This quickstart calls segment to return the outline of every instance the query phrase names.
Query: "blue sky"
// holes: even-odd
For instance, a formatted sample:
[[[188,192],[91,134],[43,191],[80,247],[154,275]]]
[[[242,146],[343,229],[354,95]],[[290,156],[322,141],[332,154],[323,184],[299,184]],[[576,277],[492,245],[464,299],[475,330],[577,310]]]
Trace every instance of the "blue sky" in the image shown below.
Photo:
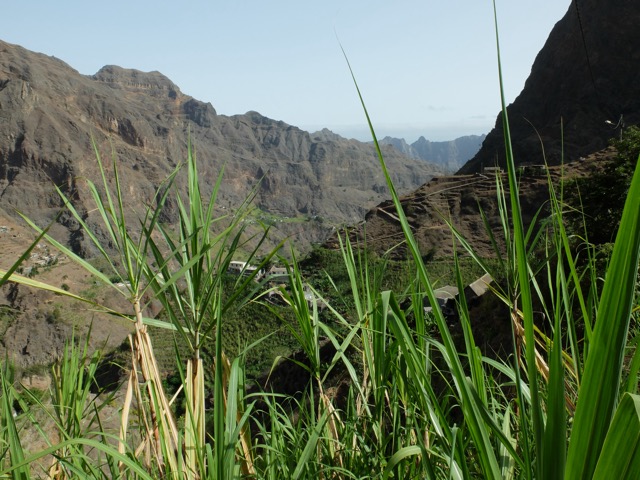
[[[184,93],[212,104],[220,114],[231,115],[255,110],[264,115],[311,131],[325,127],[350,138],[369,139],[363,114],[339,43],[344,47],[353,68],[379,137],[393,135],[414,142],[421,134],[430,140],[449,140],[462,135],[487,133],[493,126],[500,107],[492,4],[491,0],[386,0],[327,0],[316,2],[280,0],[192,1],[137,0],[98,2],[71,0],[22,0],[3,3],[0,39],[60,58],[81,73],[91,75],[108,63],[145,71],[158,70],[175,82]],[[534,59],[554,25],[572,4],[570,0],[496,0],[507,102],[513,101],[524,85]]]

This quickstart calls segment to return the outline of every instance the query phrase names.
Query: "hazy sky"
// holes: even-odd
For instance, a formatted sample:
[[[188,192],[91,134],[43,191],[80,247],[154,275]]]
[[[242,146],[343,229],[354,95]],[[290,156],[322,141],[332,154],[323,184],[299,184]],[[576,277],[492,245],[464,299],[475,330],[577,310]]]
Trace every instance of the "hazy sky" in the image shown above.
[[[0,39],[62,59],[82,74],[92,75],[107,63],[145,71],[159,70],[177,84],[184,93],[212,104],[219,114],[231,115],[255,110],[264,115],[311,131],[326,127],[341,135],[368,140],[363,114],[339,43],[344,47],[353,68],[379,137],[387,135],[402,137],[413,143],[421,134],[430,140],[448,140],[462,135],[487,133],[493,126],[500,107],[492,4],[491,0],[324,0],[319,2],[272,0],[184,1],[138,0],[98,2],[73,0],[3,0]],[[571,4],[571,0],[497,0],[503,67],[508,103],[514,100],[522,88],[535,58],[556,22],[561,19]]]

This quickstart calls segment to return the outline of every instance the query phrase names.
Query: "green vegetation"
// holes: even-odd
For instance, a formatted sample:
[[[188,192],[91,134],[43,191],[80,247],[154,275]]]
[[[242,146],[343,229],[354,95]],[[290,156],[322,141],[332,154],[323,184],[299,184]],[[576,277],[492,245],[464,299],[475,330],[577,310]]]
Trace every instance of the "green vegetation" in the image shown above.
[[[8,306],[2,305],[0,307],[0,335],[4,336],[5,332],[15,321],[19,313],[12,308]]]
[[[617,152],[615,160],[606,164],[601,171],[597,171],[577,180],[574,185],[569,185],[569,202],[578,208],[580,212],[585,212],[584,219],[584,227],[589,233],[589,240],[595,244],[602,244],[614,241],[623,208],[640,153],[640,128],[632,126],[624,130],[620,138],[611,141]],[[582,223],[582,216],[580,216],[579,223]]]
[[[245,204],[231,220],[215,218],[212,211],[222,172],[210,200],[201,198],[195,157],[187,152],[188,198],[178,196],[179,231],[169,233],[157,219],[179,169],[161,187],[157,209],[148,208],[135,236],[125,221],[125,206],[114,161],[114,193],[104,172],[100,188],[88,182],[108,240],[117,252],[107,251],[61,191],[60,195],[104,259],[100,270],[42,232],[49,242],[92,275],[101,286],[130,300],[131,311],[117,312],[98,304],[90,289],[81,295],[14,273],[20,261],[0,278],[75,298],[131,322],[127,376],[120,395],[102,393],[93,397],[100,354],[71,343],[54,367],[51,404],[14,386],[10,364],[0,370],[0,478],[30,479],[46,473],[53,478],[209,479],[238,478],[458,478],[635,478],[640,470],[640,419],[637,278],[640,249],[640,166],[634,172],[600,296],[584,283],[565,224],[563,198],[549,181],[550,215],[533,236],[524,230],[520,214],[517,179],[503,98],[510,202],[498,184],[507,252],[492,264],[474,254],[473,247],[451,233],[476,265],[454,258],[452,275],[439,280],[462,287],[478,271],[502,276],[494,292],[507,307],[514,348],[502,360],[484,356],[476,343],[470,307],[461,295],[454,320],[435,307],[429,315],[423,309],[425,297],[434,307],[436,281],[413,236],[373,132],[374,141],[413,263],[395,266],[342,239],[340,253],[317,250],[305,267],[323,265],[324,272],[310,272],[310,287],[294,254],[288,263],[289,287],[278,290],[285,305],[273,309],[269,319],[261,314],[260,286],[249,276],[228,277],[227,268],[235,252],[247,248],[243,220],[249,211]],[[300,350],[289,362],[302,386],[294,393],[248,390],[247,373],[252,367],[251,352],[258,352],[274,335],[286,338],[279,344]],[[179,377],[176,392],[168,392],[163,364],[172,361]],[[32,449],[20,434],[29,425],[39,432],[44,447]],[[144,318],[144,298],[152,298],[162,305],[162,318]],[[173,350],[150,330],[168,332],[175,341]],[[38,411],[45,412],[57,435],[48,435]],[[117,427],[107,425],[107,409],[117,407]],[[583,263],[591,278],[599,277],[595,261]],[[462,342],[453,337],[453,326],[461,330]],[[274,253],[259,262],[266,266]]]

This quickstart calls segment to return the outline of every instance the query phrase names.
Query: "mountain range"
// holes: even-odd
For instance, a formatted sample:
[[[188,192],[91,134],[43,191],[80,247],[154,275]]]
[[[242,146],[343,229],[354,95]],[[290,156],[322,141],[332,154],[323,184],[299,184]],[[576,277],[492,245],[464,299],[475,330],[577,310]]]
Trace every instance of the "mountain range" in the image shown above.
[[[135,229],[145,205],[154,205],[167,177],[186,160],[189,146],[197,156],[200,182],[205,196],[211,193],[219,174],[223,174],[214,214],[218,218],[236,214],[237,207],[251,196],[251,210],[246,220],[247,241],[266,224],[272,226],[268,248],[287,238],[298,254],[308,251],[313,243],[322,242],[336,227],[360,222],[368,210],[388,197],[388,190],[373,145],[344,138],[328,130],[312,133],[252,111],[237,116],[219,115],[212,105],[183,94],[178,86],[162,74],[106,65],[93,75],[82,75],[59,59],[0,41],[0,257],[0,268],[10,267],[32,241],[34,234],[19,216],[23,213],[42,227],[57,218],[49,233],[88,259],[96,254],[78,222],[65,209],[55,187],[65,193],[94,234],[108,246],[108,235],[104,232],[86,180],[100,184],[99,154],[111,183],[117,166],[130,226]],[[92,321],[91,340],[95,346],[117,347],[130,330],[126,322],[113,322],[100,313],[84,310],[60,296],[9,283],[0,287],[0,354],[8,354],[19,368],[48,364],[60,355],[68,337],[86,335]],[[127,309],[113,293],[96,290],[93,280],[43,241],[22,266],[24,274],[37,275],[38,280],[98,298],[100,302],[117,310]],[[444,170],[441,166],[407,156],[388,145],[383,147],[385,159],[397,188],[406,194]],[[170,195],[161,213],[163,223],[176,223],[178,201]],[[178,192],[186,192],[186,171],[175,177]]]
[[[155,202],[155,193],[169,173],[185,159],[189,143],[198,155],[202,185],[210,191],[219,173],[225,171],[215,214],[225,215],[254,191],[254,220],[273,224],[279,235],[294,239],[296,248],[303,251],[339,226],[367,222],[350,231],[357,238],[366,231],[367,244],[382,254],[398,244],[397,253],[402,257],[402,237],[372,145],[343,138],[328,130],[312,133],[253,112],[231,116],[218,115],[213,106],[183,94],[177,86],[162,74],[106,66],[92,76],[81,75],[62,61],[0,41],[0,246],[3,250],[0,266],[5,267],[22,252],[30,237],[14,211],[18,210],[43,224],[53,219],[62,206],[53,184],[65,192],[99,236],[100,232],[83,178],[100,179],[93,145],[105,160],[116,157],[127,203],[135,207]],[[640,6],[629,0],[601,1],[572,2],[566,15],[557,23],[536,59],[523,91],[508,108],[516,164],[571,161],[574,175],[585,175],[615,153],[608,151],[590,155],[606,146],[608,139],[640,120],[640,84],[637,66],[640,61]],[[478,153],[459,170],[466,176],[439,177],[451,164],[439,166],[414,157],[421,151],[441,152],[454,150],[454,146],[425,141],[410,145],[398,139],[384,139],[382,148],[389,168],[421,247],[425,256],[449,256],[453,240],[441,214],[486,255],[493,247],[484,225],[500,228],[495,181],[480,174],[486,166],[504,166],[503,118],[498,114],[495,129],[486,136]],[[21,366],[47,363],[59,353],[72,328],[57,319],[53,308],[61,299],[5,284],[0,293],[0,315],[6,306],[21,317],[9,325],[3,323],[3,346]],[[546,176],[522,177],[521,200],[528,221],[547,195]],[[51,232],[83,254],[90,255],[78,224],[68,215],[62,215]],[[43,281],[64,282],[72,289],[91,289],[91,278],[77,278],[70,262],[60,259],[55,271],[41,272]],[[91,335],[98,341],[117,341],[127,335],[125,326],[117,336],[112,329],[100,332],[102,322],[97,321]],[[176,203],[170,201],[162,216],[167,223],[176,220]],[[35,260],[47,264],[52,257],[44,245]],[[179,176],[176,184],[184,192],[185,176]],[[562,171],[551,168],[551,176],[558,179]],[[486,214],[486,225],[478,212],[478,204]]]
[[[391,145],[404,154],[415,159],[420,159],[440,166],[448,173],[453,173],[459,169],[478,152],[486,136],[487,135],[472,135],[460,137],[450,141],[429,141],[423,136],[413,143],[409,144],[403,139],[391,137],[387,136],[380,140],[380,144]]]
[[[545,168],[540,166],[546,162],[551,166],[565,165],[565,176],[584,176],[601,169],[603,164],[614,160],[617,153],[607,146],[612,137],[618,137],[624,128],[640,123],[640,30],[636,27],[640,21],[640,4],[632,1],[601,2],[594,0],[572,2],[563,18],[556,24],[536,58],[522,92],[507,109],[515,164],[527,173],[520,178],[521,202],[527,222],[548,199]],[[486,136],[479,151],[453,176],[436,178],[405,196],[401,200],[424,255],[448,257],[452,254],[451,234],[445,220],[449,221],[485,255],[491,255],[493,248],[483,219],[479,214],[479,205],[497,238],[502,236],[494,173],[482,175],[487,166],[505,168],[505,144],[501,113],[496,118],[496,127]],[[393,206],[388,200],[368,212],[365,222],[349,230],[353,238],[363,238],[365,231],[368,246],[381,253],[388,251],[397,246],[403,238]],[[558,183],[563,175],[559,167],[548,170]],[[395,255],[403,257],[405,253],[401,244],[395,251]],[[325,245],[336,247],[335,234]]]
[[[87,190],[79,178],[100,179],[94,147],[109,165],[111,156],[115,156],[129,206],[153,203],[155,193],[165,179],[186,157],[189,143],[197,154],[200,177],[205,189],[210,191],[219,173],[225,170],[217,204],[219,214],[232,211],[253,192],[254,220],[272,224],[280,238],[291,237],[300,251],[307,249],[311,242],[322,241],[335,226],[361,221],[367,210],[387,197],[387,189],[374,148],[370,144],[346,139],[327,131],[313,134],[254,112],[231,116],[219,115],[212,105],[183,94],[177,85],[160,73],[106,66],[91,76],[82,75],[59,59],[30,51],[16,45],[0,42],[0,215],[13,216],[19,211],[43,224],[54,217],[62,205],[54,184],[71,197],[75,207],[88,215],[88,222],[97,228]],[[404,192],[410,191],[442,171],[442,167],[409,157],[388,146],[383,152],[397,188]],[[53,231],[81,251],[87,246],[77,225],[64,214]],[[176,203],[170,201],[163,214],[166,222],[176,219]],[[184,191],[185,175],[178,177],[177,184]]]

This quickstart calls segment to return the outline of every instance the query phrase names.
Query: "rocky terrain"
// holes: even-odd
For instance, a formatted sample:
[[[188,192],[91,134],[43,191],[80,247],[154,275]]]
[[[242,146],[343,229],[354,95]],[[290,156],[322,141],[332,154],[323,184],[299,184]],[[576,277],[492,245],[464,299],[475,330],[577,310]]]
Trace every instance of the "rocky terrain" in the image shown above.
[[[296,251],[303,252],[314,242],[323,241],[335,226],[358,222],[370,208],[388,196],[373,146],[334,135],[313,134],[253,112],[229,117],[217,114],[213,106],[183,94],[173,82],[158,72],[142,72],[108,65],[92,76],[83,76],[60,60],[0,41],[0,250],[0,268],[8,268],[23,253],[35,236],[16,213],[21,212],[43,227],[61,210],[62,203],[53,186],[59,187],[100,237],[100,225],[85,179],[101,182],[94,145],[107,166],[107,175],[113,177],[112,156],[116,159],[132,226],[145,205],[154,205],[156,192],[168,176],[186,157],[189,142],[196,153],[203,187],[209,194],[220,172],[225,172],[217,201],[216,215],[232,214],[253,190],[255,196],[248,222],[272,225],[273,244],[285,237],[293,238]],[[36,369],[58,357],[73,332],[82,339],[92,323],[91,346],[118,346],[130,331],[126,321],[94,312],[90,305],[74,304],[64,297],[7,283],[0,290],[0,355],[8,354],[20,369]],[[127,301],[111,288],[102,287],[43,241],[21,267],[23,274],[110,305],[118,311],[127,311]],[[424,183],[439,169],[425,162],[408,158],[389,146],[384,150],[398,187],[406,192]],[[64,212],[50,230],[51,234],[88,258],[94,255],[76,221]],[[176,201],[170,198],[162,214],[164,222],[176,221]],[[185,192],[186,173],[177,177],[178,189]],[[24,379],[37,381],[37,370]]]
[[[523,90],[507,110],[516,165],[524,167],[521,179],[521,203],[527,223],[547,200],[547,177],[543,165],[545,160],[552,166],[549,170],[552,179],[559,182],[563,149],[567,176],[584,175],[599,168],[614,155],[614,150],[606,147],[612,137],[619,136],[622,129],[640,123],[640,85],[637,66],[640,61],[640,32],[636,27],[640,14],[637,3],[625,0],[607,4],[593,0],[572,3],[565,16],[556,24],[543,48],[537,56]],[[477,154],[463,166],[455,176],[435,178],[401,200],[424,255],[446,257],[452,253],[452,236],[443,219],[447,218],[482,255],[490,255],[493,249],[483,221],[479,214],[480,206],[498,239],[500,225],[494,174],[485,172],[487,167],[505,167],[502,116],[498,115],[495,128],[487,136]],[[350,231],[352,238],[363,242],[366,233],[367,245],[381,253],[396,247],[394,255],[402,258],[406,253],[401,243],[403,238],[392,203],[386,200],[368,212],[365,222]],[[336,235],[326,245],[336,246]]]
[[[66,297],[42,290],[36,290],[8,282],[0,288],[0,355],[10,358],[19,369],[28,372],[25,381],[32,381],[42,376],[42,368],[61,356],[65,343],[71,338],[84,339],[91,327],[90,347],[111,349],[120,344],[130,331],[130,327],[125,320],[97,312],[91,305],[73,301]],[[28,277],[76,293],[121,312],[128,312],[131,308],[129,302],[112,288],[101,287],[89,274],[48,244],[42,240],[33,250],[29,256],[22,264],[19,272]],[[31,229],[9,217],[0,220],[0,267],[6,268],[8,264],[19,258],[36,237]]]
[[[391,145],[395,147],[400,152],[412,158],[421,159],[440,166],[448,173],[454,173],[459,169],[478,152],[486,135],[468,135],[450,141],[432,142],[426,139],[423,135],[416,141],[411,144],[409,144],[403,139],[388,136],[380,140],[380,144]]]
[[[128,203],[136,208],[155,202],[155,193],[169,173],[185,159],[189,141],[198,155],[202,184],[211,187],[224,167],[224,174],[216,214],[232,212],[253,189],[255,196],[252,220],[274,225],[280,237],[289,236],[301,252],[312,243],[321,241],[338,225],[357,225],[348,231],[354,241],[364,242],[380,254],[393,249],[393,257],[405,258],[401,229],[371,145],[343,138],[327,130],[312,134],[253,112],[229,117],[217,114],[214,107],[181,93],[178,87],[157,71],[148,73],[107,66],[91,77],[81,75],[62,61],[0,42],[0,249],[0,267],[7,267],[34,237],[15,214],[19,209],[42,225],[51,220],[62,205],[52,185],[58,185],[98,231],[83,178],[100,178],[92,141],[105,160],[116,156]],[[567,176],[585,175],[615,154],[605,143],[625,126],[640,122],[640,86],[636,66],[640,60],[640,9],[628,0],[607,3],[586,0],[572,3],[565,17],[556,25],[535,62],[524,89],[508,110],[517,164],[559,164],[563,147]],[[479,152],[454,176],[430,178],[442,168],[406,156],[413,151],[439,151],[432,141],[410,146],[387,138],[384,155],[397,188],[403,193],[402,202],[424,257],[450,257],[454,241],[444,219],[449,220],[482,256],[494,252],[478,207],[485,213],[489,227],[499,234],[500,225],[495,176],[481,172],[485,167],[505,164],[500,115],[493,130],[485,139]],[[8,351],[23,369],[55,359],[80,317],[83,321],[80,335],[88,328],[87,318],[94,318],[92,339],[114,346],[127,336],[128,326],[94,314],[88,307],[69,306],[61,297],[5,284],[0,292],[0,355]],[[77,272],[66,258],[58,258],[45,243],[24,264],[36,277],[117,305],[119,297],[94,287],[92,279]],[[547,171],[526,167],[521,176],[521,201],[527,224],[547,200]],[[78,226],[68,215],[62,215],[51,232],[83,254],[90,255]],[[175,202],[169,201],[162,218],[168,222],[176,220]],[[552,166],[548,173],[555,182],[561,180],[560,168]],[[335,233],[326,245],[336,247]],[[184,190],[184,175],[176,183]]]
[[[550,164],[560,164],[562,148],[565,162],[572,161],[605,147],[609,138],[618,135],[624,126],[640,123],[640,84],[637,67],[640,61],[640,31],[637,27],[640,17],[640,10],[636,1],[626,0],[607,2],[596,0],[585,0],[571,3],[566,15],[556,24],[536,58],[522,92],[507,109],[516,163],[542,164],[544,156]],[[504,148],[501,116],[498,116],[495,127],[488,135],[477,155],[458,171],[464,174],[480,172],[483,166],[504,165]]]
[[[498,199],[497,178],[506,188],[508,181],[504,172],[495,174],[474,174],[437,177],[410,194],[403,196],[401,202],[424,258],[452,258],[454,239],[448,224],[452,224],[481,257],[495,257],[495,250],[485,223],[480,213],[481,209],[501,251],[505,249]],[[548,170],[537,168],[522,169],[520,180],[520,199],[524,224],[528,226],[542,208],[541,218],[544,218],[546,205],[549,197],[548,177],[557,185],[562,181],[570,182],[572,178],[584,176],[598,169],[617,155],[615,149],[608,148],[563,166],[551,166]],[[393,202],[389,199],[369,211],[364,222],[347,230],[353,244],[365,245],[379,254],[391,252],[391,258],[404,259],[408,253],[404,244],[404,238]],[[338,248],[337,235],[344,232],[337,232],[325,245],[329,248]]]
[[[201,180],[211,188],[218,174],[224,169],[224,178],[218,200],[219,214],[235,209],[255,188],[256,220],[264,220],[280,229],[280,236],[292,236],[301,251],[312,242],[322,240],[334,225],[357,222],[369,208],[386,197],[386,189],[372,145],[337,137],[314,136],[294,126],[267,118],[255,112],[232,116],[218,115],[212,105],[182,94],[178,87],[159,72],[142,72],[108,65],[92,76],[81,75],[60,60],[0,41],[0,214],[11,216],[18,210],[42,223],[51,219],[61,206],[54,184],[72,197],[75,207],[84,212],[92,211],[81,178],[98,179],[99,175],[92,140],[107,163],[115,155],[130,205],[153,204],[156,190],[175,167],[186,159],[189,141],[198,155]],[[388,147],[385,153],[399,189],[408,191],[424,183],[438,169],[424,162],[411,159]],[[64,216],[54,233],[82,248],[82,238],[72,221]],[[175,203],[170,202],[165,214],[165,221],[175,220]],[[184,176],[179,176],[178,185],[184,188]]]

